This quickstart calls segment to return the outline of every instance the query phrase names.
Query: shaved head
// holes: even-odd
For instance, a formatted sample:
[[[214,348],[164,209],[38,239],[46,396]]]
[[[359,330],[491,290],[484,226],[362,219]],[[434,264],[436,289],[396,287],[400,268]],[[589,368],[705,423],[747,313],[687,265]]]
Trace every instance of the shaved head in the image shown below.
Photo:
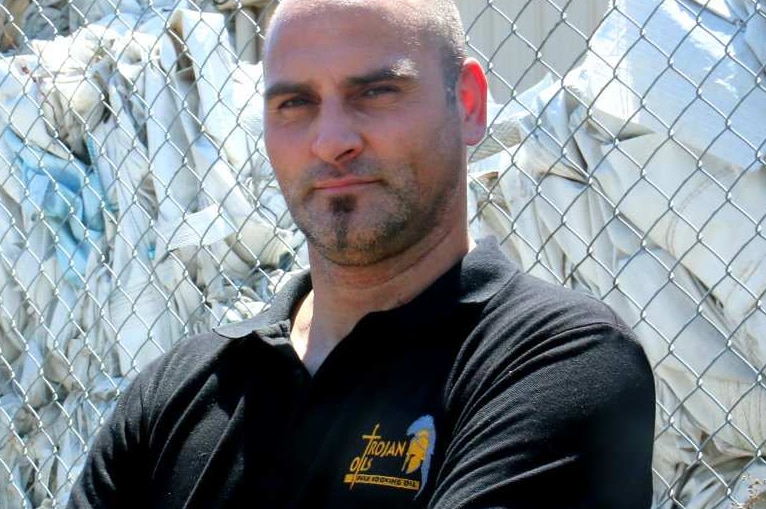
[[[275,12],[266,36],[265,52],[268,55],[272,41],[278,34],[280,25],[295,17],[307,16],[330,9],[339,9],[344,10],[361,9],[378,13],[382,20],[394,23],[402,28],[410,44],[423,45],[429,44],[438,50],[449,102],[455,103],[455,86],[467,54],[465,42],[464,29],[457,6],[453,0],[281,0]]]
[[[273,17],[267,35],[264,59],[264,144],[292,217],[307,239],[312,267],[319,260],[336,267],[374,267],[401,257],[418,258],[445,242],[456,248],[455,253],[462,255],[467,248],[467,146],[478,143],[486,131],[486,77],[478,61],[465,56],[463,28],[454,2],[447,0],[283,0]]]

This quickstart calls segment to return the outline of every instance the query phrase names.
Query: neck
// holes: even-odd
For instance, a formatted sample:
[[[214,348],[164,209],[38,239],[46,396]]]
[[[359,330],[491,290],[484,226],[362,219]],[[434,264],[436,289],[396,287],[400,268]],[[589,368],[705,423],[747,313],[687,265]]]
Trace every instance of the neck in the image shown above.
[[[372,312],[393,309],[413,299],[461,259],[474,245],[465,228],[451,232],[434,242],[424,241],[401,254],[368,266],[339,266],[310,249],[310,258],[313,290],[297,309],[293,330],[291,337],[298,353],[312,374],[332,349],[348,335],[361,318]]]

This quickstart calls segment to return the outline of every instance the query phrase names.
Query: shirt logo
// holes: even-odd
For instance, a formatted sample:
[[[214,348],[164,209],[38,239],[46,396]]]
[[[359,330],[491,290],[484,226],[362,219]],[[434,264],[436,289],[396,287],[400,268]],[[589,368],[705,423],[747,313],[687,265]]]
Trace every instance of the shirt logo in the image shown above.
[[[416,491],[415,497],[421,492],[427,481],[436,438],[433,417],[425,415],[413,422],[407,429],[406,436],[399,440],[391,440],[383,434],[380,423],[375,424],[371,432],[361,436],[364,446],[363,452],[352,460],[348,472],[344,477],[344,482],[352,490],[356,484],[368,484],[406,490]]]

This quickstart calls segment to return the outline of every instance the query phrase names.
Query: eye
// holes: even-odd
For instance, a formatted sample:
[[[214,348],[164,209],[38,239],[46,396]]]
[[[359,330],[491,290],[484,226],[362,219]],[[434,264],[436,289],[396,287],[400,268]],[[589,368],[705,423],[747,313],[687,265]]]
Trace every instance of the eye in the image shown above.
[[[360,95],[365,98],[375,98],[398,92],[398,88],[392,85],[378,85],[365,89]]]
[[[311,101],[307,98],[301,96],[297,96],[286,99],[280,102],[277,107],[280,110],[284,110],[298,108],[310,105]]]

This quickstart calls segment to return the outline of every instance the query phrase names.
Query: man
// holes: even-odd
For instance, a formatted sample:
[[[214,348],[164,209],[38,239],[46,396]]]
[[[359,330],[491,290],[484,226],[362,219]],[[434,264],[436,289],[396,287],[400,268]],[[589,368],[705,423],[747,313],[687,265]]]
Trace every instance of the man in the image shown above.
[[[294,219],[308,238],[311,273],[294,278],[262,316],[185,341],[138,376],[97,438],[70,501],[70,508],[390,508],[647,508],[650,503],[654,397],[652,373],[630,330],[603,304],[581,294],[547,285],[520,272],[490,239],[475,245],[468,235],[466,196],[466,150],[481,140],[486,128],[487,82],[479,63],[465,56],[462,30],[455,5],[449,0],[284,0],[272,20],[265,51],[265,139],[269,157]]]

